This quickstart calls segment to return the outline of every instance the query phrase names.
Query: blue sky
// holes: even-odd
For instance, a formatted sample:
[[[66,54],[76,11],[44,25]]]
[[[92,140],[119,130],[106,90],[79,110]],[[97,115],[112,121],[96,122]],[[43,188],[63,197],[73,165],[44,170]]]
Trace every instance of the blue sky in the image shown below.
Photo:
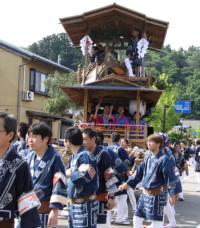
[[[33,42],[41,40],[44,37],[56,33],[64,32],[63,28],[59,23],[59,18],[80,14],[86,11],[114,3],[114,1],[106,0],[47,0],[1,0],[0,25],[0,39],[4,40],[18,46],[25,47]],[[186,49],[190,46],[200,46],[200,28],[199,24],[200,20],[200,0],[119,0],[115,0],[116,3],[147,15],[147,16],[162,20],[169,22],[169,27],[164,45],[170,44],[172,48],[178,49],[178,48],[182,47]]]

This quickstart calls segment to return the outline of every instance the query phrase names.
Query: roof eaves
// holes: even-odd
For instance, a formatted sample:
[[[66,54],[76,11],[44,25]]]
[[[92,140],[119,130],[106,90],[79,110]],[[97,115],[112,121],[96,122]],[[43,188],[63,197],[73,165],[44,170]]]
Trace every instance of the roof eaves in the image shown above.
[[[73,70],[62,65],[59,65],[59,64],[48,59],[38,55],[25,49],[17,47],[16,46],[9,43],[0,39],[0,47],[6,50],[11,51],[17,54],[22,57],[30,60],[33,59],[50,65],[63,70],[69,72],[73,72]]]
[[[163,90],[159,90],[150,88],[147,88],[143,86],[134,86],[136,87],[131,86],[127,87],[129,86],[104,86],[100,85],[102,86],[92,85],[80,85],[76,84],[74,85],[70,85],[62,86],[62,88],[80,89],[97,89],[98,91],[98,89],[102,90],[100,89],[108,90],[112,89],[113,90],[136,90],[140,91],[159,92],[163,92]]]

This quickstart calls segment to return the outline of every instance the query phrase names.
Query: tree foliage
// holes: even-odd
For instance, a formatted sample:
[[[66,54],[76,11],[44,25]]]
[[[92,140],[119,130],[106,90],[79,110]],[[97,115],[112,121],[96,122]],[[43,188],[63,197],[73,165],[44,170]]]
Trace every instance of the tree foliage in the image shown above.
[[[155,86],[159,89],[163,89],[164,91],[156,106],[152,111],[151,115],[148,119],[149,124],[153,126],[155,131],[160,133],[163,129],[164,113],[164,109],[165,105],[169,106],[166,109],[166,118],[165,127],[166,131],[168,131],[175,125],[179,122],[180,116],[180,115],[174,112],[174,101],[176,97],[176,93],[177,89],[176,87],[169,83],[167,75],[163,74],[161,74],[157,80],[155,82]]]
[[[35,53],[51,60],[55,62],[57,62],[59,57],[59,55],[61,60],[60,64],[65,66],[74,70],[76,70],[78,65],[82,59],[82,55],[79,49],[72,46],[72,45],[68,37],[65,33],[61,33],[59,34],[55,34],[45,37],[41,40],[32,44],[28,47],[29,50]]]
[[[47,80],[45,82],[46,87],[47,85],[48,90],[48,94],[49,98],[45,105],[46,110],[51,113],[62,115],[65,115],[68,109],[69,109],[74,106],[76,106],[73,103],[66,94],[62,91],[61,86],[68,85],[74,83],[76,79],[75,73],[64,74],[60,74],[57,72],[54,74],[49,76]]]
[[[186,50],[182,49],[176,50],[172,50],[169,45],[163,48],[161,52],[150,52],[148,55],[148,63],[152,68],[152,74],[155,79],[155,83],[157,87],[162,89],[165,83],[161,78],[167,76],[169,82],[176,91],[175,100],[190,100],[192,103],[192,113],[182,116],[185,118],[200,119],[200,47],[191,47]],[[163,82],[164,84],[158,85]]]

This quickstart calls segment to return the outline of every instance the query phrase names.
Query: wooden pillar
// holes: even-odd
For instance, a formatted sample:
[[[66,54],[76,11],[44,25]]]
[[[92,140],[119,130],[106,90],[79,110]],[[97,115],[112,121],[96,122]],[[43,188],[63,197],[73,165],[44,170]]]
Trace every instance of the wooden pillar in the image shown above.
[[[81,82],[81,67],[82,66],[78,65],[77,76],[77,83],[80,84]]]
[[[105,70],[105,75],[108,75],[108,67],[109,63],[108,59],[109,51],[109,46],[107,42],[105,50],[105,67],[106,65]]]
[[[95,79],[96,81],[99,77],[98,76],[98,66],[99,68],[97,58],[96,56],[95,61]]]
[[[140,100],[141,102],[140,97],[140,93],[141,92],[137,91],[136,101],[137,103],[137,107],[136,120],[136,125],[139,125],[140,123]]]
[[[86,123],[87,123],[87,119],[88,105],[88,90],[84,90],[84,105],[83,109],[84,107],[83,118],[83,122]]]
[[[146,102],[144,102],[144,115],[146,112],[146,108],[147,106]]]

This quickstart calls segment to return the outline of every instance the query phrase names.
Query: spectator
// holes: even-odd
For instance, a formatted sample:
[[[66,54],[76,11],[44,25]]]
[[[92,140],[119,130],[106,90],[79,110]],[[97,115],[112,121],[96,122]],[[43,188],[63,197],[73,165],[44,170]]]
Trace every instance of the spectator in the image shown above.
[[[196,142],[197,148],[196,146],[195,153],[195,159],[196,163],[195,167],[195,171],[197,175],[197,180],[198,186],[197,191],[200,191],[200,140],[199,138]]]
[[[21,150],[27,149],[27,142],[26,140],[29,127],[29,125],[27,123],[21,122],[18,127],[17,134],[18,139],[17,141],[13,143],[14,148],[16,149],[17,153],[20,153]]]

